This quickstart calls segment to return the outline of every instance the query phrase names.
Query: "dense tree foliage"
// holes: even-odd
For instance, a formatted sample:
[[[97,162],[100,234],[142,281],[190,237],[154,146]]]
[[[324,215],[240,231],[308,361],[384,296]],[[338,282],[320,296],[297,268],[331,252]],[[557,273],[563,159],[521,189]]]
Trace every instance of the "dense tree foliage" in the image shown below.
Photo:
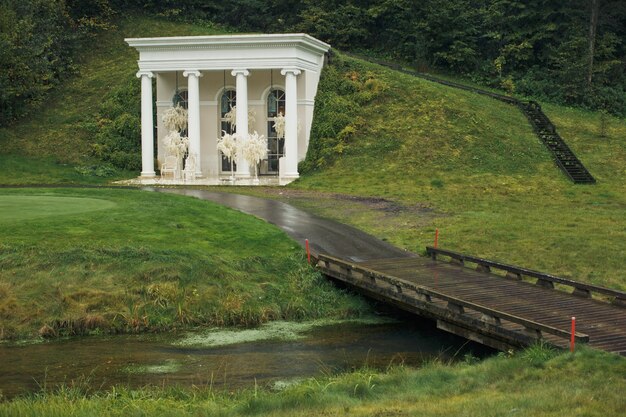
[[[109,163],[116,167],[128,170],[139,170],[141,166],[141,117],[140,84],[133,75],[127,82],[104,97],[99,110],[99,114],[92,132],[94,139],[92,146],[92,155],[101,160]]]
[[[549,0],[457,0],[445,2],[438,0],[252,0],[209,1],[201,0],[182,1],[134,0],[136,5],[145,9],[195,20],[207,19],[240,29],[266,32],[303,31],[328,42],[336,48],[373,53],[413,64],[422,70],[443,70],[473,78],[477,82],[534,97],[564,103],[609,111],[626,116],[626,2],[622,0],[572,0],[565,2]]]
[[[79,42],[97,29],[108,28],[113,11],[106,0],[99,0],[87,2],[78,0],[0,0],[0,125],[4,125],[22,114],[29,103],[39,101],[44,93],[75,72],[73,57]]]
[[[609,111],[626,116],[626,0],[572,0],[565,2],[550,0],[458,0],[443,2],[439,0],[240,0],[219,1],[211,0],[0,0],[0,125],[4,125],[23,113],[28,103],[40,100],[44,93],[74,71],[73,54],[80,42],[95,31],[108,28],[115,13],[126,14],[132,10],[174,18],[197,21],[207,20],[231,26],[237,30],[268,32],[303,31],[328,42],[336,48],[372,53],[412,64],[422,70],[446,71],[470,77],[480,83],[546,100]]]

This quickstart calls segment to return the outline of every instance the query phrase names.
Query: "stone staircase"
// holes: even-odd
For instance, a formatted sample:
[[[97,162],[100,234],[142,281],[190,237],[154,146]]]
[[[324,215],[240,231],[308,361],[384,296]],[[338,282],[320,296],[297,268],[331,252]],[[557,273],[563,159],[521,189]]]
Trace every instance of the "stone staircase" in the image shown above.
[[[519,102],[518,106],[526,116],[533,127],[533,129],[536,134],[552,154],[558,166],[574,183],[587,184],[592,184],[596,182],[594,178],[563,140],[547,116],[543,113],[539,104],[533,100],[528,102]]]

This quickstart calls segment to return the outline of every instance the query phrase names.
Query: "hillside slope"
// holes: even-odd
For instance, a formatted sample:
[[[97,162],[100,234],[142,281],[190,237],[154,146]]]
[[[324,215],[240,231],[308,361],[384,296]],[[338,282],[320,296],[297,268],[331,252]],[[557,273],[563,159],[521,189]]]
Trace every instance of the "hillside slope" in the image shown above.
[[[0,128],[0,163],[8,169],[0,171],[0,184],[27,184],[104,182],[123,177],[133,177],[137,173],[119,172],[113,177],[100,178],[96,176],[83,175],[75,170],[75,166],[98,166],[103,164],[91,156],[95,133],[101,128],[98,118],[103,102],[117,91],[134,82],[139,83],[135,76],[137,69],[137,53],[124,42],[125,37],[201,35],[209,35],[226,32],[208,25],[189,25],[170,22],[164,19],[141,16],[129,16],[119,21],[116,28],[98,36],[78,58],[79,75],[66,81],[50,94],[40,106],[30,109],[29,115],[9,127]]]
[[[309,157],[305,165],[312,169],[292,187],[311,192],[331,192],[360,196],[355,202],[383,198],[395,204],[368,204],[361,210],[350,209],[338,210],[336,201],[317,197],[312,199],[301,198],[301,204],[326,215],[351,223],[407,249],[419,251],[432,242],[435,228],[440,228],[442,245],[447,248],[609,286],[626,289],[621,270],[626,258],[626,122],[609,116],[602,122],[600,114],[554,106],[544,108],[561,134],[598,180],[594,186],[574,185],[560,172],[520,111],[513,107],[485,97],[439,85],[354,59],[338,57],[323,77],[318,97]],[[374,99],[362,105],[349,106],[345,103],[358,103],[368,83],[385,86]],[[339,123],[337,114],[347,114],[345,128]],[[342,84],[356,84],[355,88],[340,88]]]

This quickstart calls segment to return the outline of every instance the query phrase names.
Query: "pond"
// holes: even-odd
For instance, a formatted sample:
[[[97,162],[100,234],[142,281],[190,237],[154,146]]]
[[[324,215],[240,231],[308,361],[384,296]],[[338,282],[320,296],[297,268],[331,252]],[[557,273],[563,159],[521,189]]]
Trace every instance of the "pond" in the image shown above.
[[[134,388],[149,386],[210,386],[216,389],[230,390],[257,385],[276,388],[302,378],[333,374],[367,366],[381,370],[393,364],[416,366],[435,358],[445,361],[462,359],[466,355],[483,356],[489,353],[486,348],[450,334],[438,331],[431,322],[403,321],[379,319],[337,322],[273,323],[251,330],[208,330],[176,335],[149,335],[95,336],[24,345],[0,345],[0,393],[6,398],[25,393],[54,388],[63,384],[71,386],[76,384],[96,390],[118,385]]]

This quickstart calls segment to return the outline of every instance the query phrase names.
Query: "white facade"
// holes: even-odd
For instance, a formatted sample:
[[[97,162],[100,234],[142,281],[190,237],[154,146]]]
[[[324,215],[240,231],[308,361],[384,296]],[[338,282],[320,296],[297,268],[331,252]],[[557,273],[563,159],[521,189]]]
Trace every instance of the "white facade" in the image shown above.
[[[329,45],[305,34],[269,34],[259,35],[199,36],[189,37],[139,38],[126,39],[127,43],[139,51],[139,70],[136,76],[141,79],[142,93],[142,178],[155,177],[154,156],[159,164],[163,162],[167,152],[162,142],[166,133],[162,123],[162,114],[173,105],[174,96],[178,94],[187,97],[189,153],[195,155],[197,163],[195,177],[214,179],[225,178],[231,175],[230,165],[224,161],[216,146],[224,126],[224,106],[231,98],[236,104],[237,133],[251,133],[255,131],[270,138],[270,156],[259,165],[259,174],[279,176],[283,181],[298,178],[297,164],[306,156],[317,88],[325,54],[330,49]],[[285,115],[285,139],[272,138],[273,117],[279,112]],[[237,160],[235,169],[237,178],[249,178],[254,175],[245,161]],[[152,96],[152,79],[156,80],[156,101]],[[247,126],[248,113],[254,116],[254,122]],[[156,121],[152,118],[154,104],[157,112]],[[155,139],[157,143],[157,156],[153,153]],[[157,138],[153,136],[156,123]]]

